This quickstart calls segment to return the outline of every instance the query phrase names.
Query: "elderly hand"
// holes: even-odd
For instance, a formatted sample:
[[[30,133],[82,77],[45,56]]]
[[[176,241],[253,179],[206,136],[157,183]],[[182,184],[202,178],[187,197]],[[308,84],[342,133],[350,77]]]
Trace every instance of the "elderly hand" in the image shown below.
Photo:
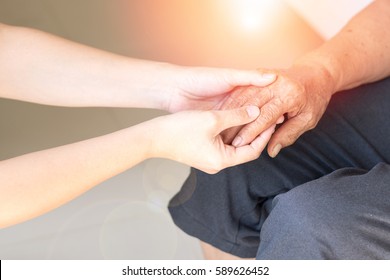
[[[249,144],[238,147],[231,146],[224,143],[220,134],[224,130],[232,127],[249,123],[256,119],[259,114],[259,109],[255,106],[248,106],[231,110],[219,111],[215,110],[211,111],[185,111],[158,118],[144,124],[153,126],[149,129],[152,138],[150,150],[151,156],[167,158],[181,162],[194,167],[208,173],[215,173],[225,168],[253,160],[259,157],[274,131],[275,126],[272,126],[261,134],[253,141]]]
[[[315,127],[326,109],[334,89],[334,83],[328,72],[323,68],[318,65],[295,65],[289,69],[276,71],[278,76],[277,81],[265,88],[253,87],[240,88],[234,91],[224,103],[220,109],[229,109],[249,105],[255,105],[259,107],[261,111],[260,116],[253,122],[241,128],[230,129],[224,133],[224,141],[238,147],[249,143],[263,131],[276,123],[279,118],[285,116],[286,120],[276,131],[273,135],[268,145],[268,152],[271,157],[275,157],[281,149],[292,144],[305,132]]]

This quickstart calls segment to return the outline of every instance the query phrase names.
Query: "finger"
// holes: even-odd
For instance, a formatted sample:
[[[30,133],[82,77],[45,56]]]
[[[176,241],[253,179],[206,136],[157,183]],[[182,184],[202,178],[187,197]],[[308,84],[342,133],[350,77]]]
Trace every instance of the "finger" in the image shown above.
[[[262,86],[267,86],[272,83],[276,80],[277,76],[276,74],[269,71],[255,70],[251,71],[235,70],[230,69],[227,76],[227,82],[232,86],[244,86],[249,85]]]
[[[259,108],[256,106],[247,106],[236,109],[221,111],[215,111],[215,114],[217,114],[218,121],[217,126],[218,124],[218,129],[217,134],[219,134],[223,131],[229,128],[243,125],[251,122],[255,120],[259,116],[260,112]]]
[[[283,116],[283,108],[275,103],[270,102],[263,106],[260,111],[260,116],[253,122],[243,127],[240,132],[239,131],[232,143],[236,147],[240,146],[245,145],[252,142],[255,138],[268,128],[277,123],[278,123]]]
[[[285,123],[276,131],[271,140],[268,147],[268,153],[272,158],[276,157],[280,150],[284,148],[293,144],[302,134],[308,130],[307,124],[298,117],[290,119]]]
[[[242,107],[246,104],[248,105],[250,100],[255,93],[254,90],[258,91],[256,87],[238,87],[233,90],[223,102],[219,109],[225,110],[232,109]],[[237,133],[241,130],[242,126],[235,126],[237,127],[230,128],[225,131],[221,133],[222,141],[227,144],[231,144],[234,138],[236,137]],[[257,104],[254,101],[252,104],[253,105]]]
[[[272,126],[263,132],[250,144],[249,145],[255,150],[259,151],[263,151],[266,146],[271,138],[273,134],[275,131],[276,125],[274,125]]]
[[[260,107],[267,103],[272,97],[272,92],[268,88],[250,87],[242,87],[234,90],[224,102],[221,107],[221,109],[230,109],[244,106],[255,105]],[[234,139],[242,128],[242,126],[238,127],[235,127],[223,132],[222,135],[223,141],[228,144],[232,143]]]
[[[282,115],[281,118],[280,116],[278,120],[277,120],[276,124],[280,124],[284,122],[285,117]]]
[[[223,109],[231,109],[249,105],[255,105],[261,108],[265,104],[270,101],[272,97],[272,93],[270,89],[266,87],[264,88],[253,86],[248,86],[246,87],[239,87],[233,90],[229,95],[224,101],[220,108]]]
[[[275,130],[275,125],[267,129],[254,140],[251,144],[243,146],[237,148],[230,146],[229,147],[234,150],[231,154],[230,162],[230,166],[239,164],[253,160],[258,158],[262,152],[265,148],[267,144]]]
[[[232,144],[233,141],[238,133],[243,127],[244,126],[235,126],[237,127],[232,127],[222,132],[221,131],[221,136],[224,143],[229,145]]]
[[[219,109],[223,110],[232,109],[236,108],[241,107],[247,102],[248,96],[243,94],[242,94],[246,89],[246,87],[237,87],[233,89],[221,103],[219,107]]]

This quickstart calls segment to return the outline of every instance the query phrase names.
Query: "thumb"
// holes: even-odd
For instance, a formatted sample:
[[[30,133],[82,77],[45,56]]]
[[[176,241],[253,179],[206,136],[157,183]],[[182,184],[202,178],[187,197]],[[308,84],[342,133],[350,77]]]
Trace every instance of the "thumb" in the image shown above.
[[[249,123],[255,120],[260,114],[260,109],[256,106],[254,106],[250,105],[252,106],[247,106],[231,110],[217,111],[216,112],[218,115],[220,121],[218,134],[219,133],[227,129],[232,127],[239,126]]]
[[[289,120],[278,129],[275,133],[270,142],[268,146],[268,152],[271,157],[276,157],[280,150],[284,148],[293,144],[303,133],[307,131],[307,129],[298,118],[294,118]]]
[[[258,69],[258,70],[245,71],[239,70],[234,71],[230,72],[230,82],[235,84],[236,85],[246,86],[247,85],[252,85],[262,87],[267,86],[271,84],[276,80],[277,76],[276,74],[269,71],[264,70],[264,71]]]
[[[268,69],[259,68],[255,70],[255,71],[259,77],[257,80],[253,82],[253,85],[263,87],[267,86],[271,84],[276,81],[278,77],[278,73],[276,71],[272,71]]]

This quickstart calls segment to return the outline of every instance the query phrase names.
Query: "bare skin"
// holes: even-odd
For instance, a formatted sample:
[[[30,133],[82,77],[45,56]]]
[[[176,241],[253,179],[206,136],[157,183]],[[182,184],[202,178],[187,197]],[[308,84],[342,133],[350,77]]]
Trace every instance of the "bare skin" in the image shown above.
[[[257,105],[261,110],[261,114],[255,122],[245,126],[240,130],[236,129],[230,130],[225,136],[227,140],[234,141],[235,146],[244,145],[248,143],[283,115],[287,116],[286,120],[272,137],[268,146],[268,153],[274,158],[281,149],[294,143],[298,137],[307,131],[314,128],[324,113],[331,98],[334,93],[368,83],[377,81],[390,75],[390,31],[387,27],[390,23],[390,1],[382,0],[377,0],[357,15],[334,37],[313,51],[296,60],[294,64],[288,69],[282,70],[269,70],[269,72],[278,73],[278,80],[268,87],[262,88],[254,87],[242,88],[234,91],[220,108],[227,109],[235,108],[248,104]]]
[[[222,136],[228,143],[232,142],[237,147],[250,143],[252,139],[272,124],[282,115],[287,115],[286,120],[273,135],[268,145],[268,152],[271,157],[275,157],[283,148],[293,144],[303,133],[314,128],[324,113],[333,94],[337,92],[382,79],[390,75],[390,29],[386,27],[390,25],[390,0],[377,0],[357,15],[334,37],[318,48],[300,58],[288,69],[267,70],[278,75],[277,81],[268,87],[260,88],[251,86],[236,89],[222,105],[221,108],[226,109],[236,108],[248,104],[257,105],[261,111],[259,118],[254,122],[239,128],[232,128]],[[210,246],[202,246],[206,257],[222,259],[229,258],[229,254],[223,252],[209,245]]]
[[[274,130],[273,126],[249,145],[238,148],[224,143],[220,134],[221,130],[253,122],[260,115],[257,106],[247,106],[226,111],[204,111],[220,106],[235,87],[248,85],[265,86],[275,81],[275,74],[263,75],[255,71],[244,71],[198,67],[185,67],[164,63],[138,60],[109,53],[71,42],[37,30],[9,26],[0,24],[0,97],[58,106],[89,107],[93,106],[116,107],[141,107],[162,109],[171,112],[181,112],[161,117],[106,135],[60,147],[32,153],[0,161],[0,228],[10,226],[43,214],[71,200],[105,180],[122,172],[148,158],[161,157],[178,161],[214,174],[223,168],[258,158]]]

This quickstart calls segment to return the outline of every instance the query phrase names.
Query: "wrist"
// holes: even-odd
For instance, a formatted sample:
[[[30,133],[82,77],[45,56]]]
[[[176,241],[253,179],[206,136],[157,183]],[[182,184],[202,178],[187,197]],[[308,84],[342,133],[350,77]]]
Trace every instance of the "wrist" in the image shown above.
[[[161,116],[142,123],[138,125],[140,129],[139,134],[142,135],[141,140],[143,144],[139,146],[145,147],[144,153],[145,159],[152,158],[167,158],[171,159],[170,156],[171,149],[168,148],[168,144],[174,141],[174,136],[169,134],[169,126],[167,126],[167,123],[169,116]],[[171,135],[173,139],[169,139]]]
[[[177,73],[176,66],[168,63],[139,60],[130,59],[129,67],[127,73],[129,84],[128,90],[132,91],[131,95],[136,106],[134,107],[150,108],[164,110],[166,110],[169,105],[171,97],[175,88],[175,84],[174,80]]]
[[[172,112],[171,108],[175,101],[181,91],[180,87],[182,74],[184,69],[187,68],[178,65],[166,63],[159,63],[157,66],[159,70],[155,72],[158,79],[156,83],[158,85],[155,89],[155,97],[159,100],[157,109],[163,110],[168,112]]]
[[[300,60],[295,62],[291,68],[293,72],[301,73],[300,76],[307,92],[314,92],[323,95],[326,99],[330,99],[332,95],[338,91],[338,81],[335,76],[333,71],[329,69],[326,64],[319,62],[308,60]]]
[[[332,55],[324,55],[320,53],[312,52],[297,60],[294,64],[294,66],[303,66],[308,68],[310,74],[313,78],[321,87],[326,88],[330,95],[330,96],[339,91],[343,89],[342,82],[342,71],[340,71],[340,66],[338,60],[334,59]]]
[[[127,128],[127,141],[128,145],[136,147],[135,153],[127,155],[125,156],[132,157],[140,157],[140,161],[141,161],[153,158],[160,157],[160,153],[158,149],[158,144],[160,140],[159,126],[155,122],[161,117],[158,117],[151,120],[145,121],[136,125]]]

